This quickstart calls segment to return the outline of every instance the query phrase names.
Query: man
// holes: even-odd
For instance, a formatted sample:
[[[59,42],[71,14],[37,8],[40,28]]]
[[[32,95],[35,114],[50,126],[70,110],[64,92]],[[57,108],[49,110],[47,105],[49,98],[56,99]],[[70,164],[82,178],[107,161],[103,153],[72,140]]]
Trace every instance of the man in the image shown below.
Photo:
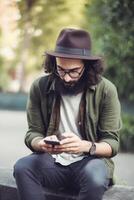
[[[43,191],[45,187],[57,190],[63,188],[78,191],[78,200],[101,200],[104,192],[112,182],[114,166],[111,158],[117,154],[119,145],[119,139],[118,132],[120,128],[120,104],[115,86],[109,81],[101,75],[103,68],[102,62],[100,57],[91,55],[91,41],[89,33],[84,30],[66,28],[62,30],[59,35],[56,43],[56,47],[54,51],[47,51],[44,66],[49,75],[36,79],[33,84],[30,91],[27,109],[27,116],[29,128],[25,138],[25,143],[34,153],[21,159],[17,162],[14,168],[14,172],[19,194],[21,200],[44,200]],[[58,142],[56,145],[50,142]]]

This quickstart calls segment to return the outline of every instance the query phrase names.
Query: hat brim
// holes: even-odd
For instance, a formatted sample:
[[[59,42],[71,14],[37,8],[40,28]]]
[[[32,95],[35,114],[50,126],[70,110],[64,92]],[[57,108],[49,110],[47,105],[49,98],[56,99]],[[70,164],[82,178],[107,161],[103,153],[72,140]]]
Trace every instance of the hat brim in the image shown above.
[[[70,54],[58,53],[54,51],[46,51],[45,53],[48,55],[56,57],[67,58],[78,59],[93,60],[101,60],[102,58],[98,56],[91,56],[77,55]]]

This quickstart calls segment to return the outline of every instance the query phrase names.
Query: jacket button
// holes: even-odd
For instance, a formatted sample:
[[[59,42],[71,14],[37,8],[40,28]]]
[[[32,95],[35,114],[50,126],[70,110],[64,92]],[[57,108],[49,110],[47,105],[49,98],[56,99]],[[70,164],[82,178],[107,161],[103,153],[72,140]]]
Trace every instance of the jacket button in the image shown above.
[[[81,126],[81,121],[78,122],[79,126]]]

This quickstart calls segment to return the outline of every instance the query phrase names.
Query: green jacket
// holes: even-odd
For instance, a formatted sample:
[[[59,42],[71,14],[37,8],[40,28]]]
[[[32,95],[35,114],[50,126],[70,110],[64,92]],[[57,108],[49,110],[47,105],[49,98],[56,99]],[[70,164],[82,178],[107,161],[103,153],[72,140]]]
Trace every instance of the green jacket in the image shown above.
[[[120,110],[120,104],[118,98],[116,87],[110,81],[103,77],[97,85],[93,86],[89,86],[86,93],[86,130],[87,140],[98,142],[105,142],[109,144],[112,148],[112,155],[111,157],[115,156],[118,152],[119,146],[119,131],[121,127]],[[48,135],[48,131],[50,124],[51,115],[54,102],[56,97],[55,88],[55,83],[51,75],[47,76],[41,77],[34,81],[32,85],[30,90],[29,95],[27,106],[27,118],[29,127],[25,137],[25,143],[33,152],[34,150],[31,145],[31,141],[36,137],[44,137]],[[111,158],[100,158],[104,159],[109,170],[109,178],[113,177],[114,164]]]

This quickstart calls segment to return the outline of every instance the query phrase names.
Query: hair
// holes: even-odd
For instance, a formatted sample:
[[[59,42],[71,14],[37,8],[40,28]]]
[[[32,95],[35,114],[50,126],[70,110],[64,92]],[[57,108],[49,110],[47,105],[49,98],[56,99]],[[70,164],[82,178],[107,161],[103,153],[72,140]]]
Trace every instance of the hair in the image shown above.
[[[86,73],[89,78],[88,79],[89,84],[91,85],[95,85],[100,81],[102,73],[103,73],[104,69],[104,63],[102,59],[97,59],[99,60],[82,60],[84,63],[85,69],[87,73]],[[47,54],[46,56],[45,54],[45,58],[43,62],[42,67],[44,68],[44,72],[46,73],[50,73],[51,74],[55,72],[56,68],[56,60],[55,56],[52,56]]]

